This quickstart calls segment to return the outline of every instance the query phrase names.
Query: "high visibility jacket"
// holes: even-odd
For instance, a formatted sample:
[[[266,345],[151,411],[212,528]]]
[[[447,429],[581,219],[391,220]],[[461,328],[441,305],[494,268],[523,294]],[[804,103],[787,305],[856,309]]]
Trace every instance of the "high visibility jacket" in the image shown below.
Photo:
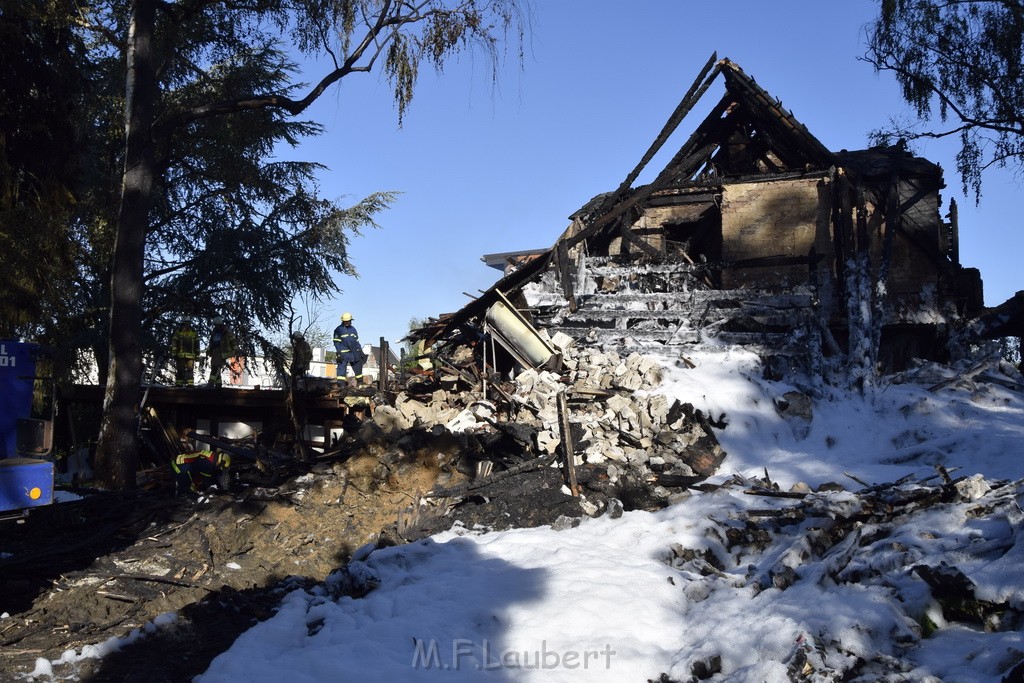
[[[205,449],[200,451],[190,453],[178,454],[172,463],[172,468],[177,473],[183,471],[195,463],[198,459],[205,459],[211,464],[220,469],[227,469],[231,463],[230,455],[224,452],[219,452],[215,454],[210,450]]]
[[[363,360],[363,354],[361,346],[358,339],[358,334],[356,329],[353,325],[346,326],[343,324],[337,327],[334,331],[333,339],[335,346],[339,362],[359,362]]]
[[[218,357],[225,359],[235,356],[237,351],[237,343],[234,334],[221,325],[214,327],[212,332],[208,352],[209,357]]]
[[[185,359],[195,359],[198,355],[198,335],[196,331],[190,327],[181,327],[174,335],[172,339],[172,353],[174,357]]]
[[[197,452],[181,454],[175,457],[171,464],[176,477],[189,477],[185,481],[190,484],[193,491],[204,487],[214,477],[220,472],[226,470],[230,467],[230,456],[226,453],[222,452],[215,454],[209,450],[202,450]]]

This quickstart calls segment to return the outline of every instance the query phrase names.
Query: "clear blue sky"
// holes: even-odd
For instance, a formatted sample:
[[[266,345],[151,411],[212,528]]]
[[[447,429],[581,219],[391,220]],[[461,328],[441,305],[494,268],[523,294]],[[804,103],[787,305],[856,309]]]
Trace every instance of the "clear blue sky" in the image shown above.
[[[873,0],[848,0],[844,2],[725,0],[709,3],[657,0],[537,0],[521,69],[513,43],[495,86],[485,58],[465,56],[439,76],[426,69],[401,129],[389,87],[379,75],[352,75],[308,111],[329,132],[301,147],[294,155],[329,166],[321,177],[323,194],[352,203],[373,191],[392,190],[402,193],[393,208],[379,216],[380,227],[353,239],[350,253],[361,277],[338,277],[343,294],[323,307],[322,328],[333,329],[342,311],[351,311],[364,344],[386,338],[396,351],[410,320],[455,311],[500,276],[480,260],[482,254],[549,247],[568,224],[568,216],[596,194],[614,189],[641,158],[712,52],[735,61],[831,150],[865,148],[868,132],[907,112],[891,75],[877,75],[864,61],[864,26],[878,11]],[[1024,238],[1011,204],[1021,190],[1010,169],[986,175],[980,208],[963,195],[955,169],[955,144],[932,142],[913,150],[945,168],[942,215],[953,197],[960,207],[961,263],[981,269],[987,306],[996,305],[1024,287],[1019,274]],[[703,109],[692,111],[637,184],[649,181],[704,117]],[[718,79],[702,102],[709,108],[723,92]]]

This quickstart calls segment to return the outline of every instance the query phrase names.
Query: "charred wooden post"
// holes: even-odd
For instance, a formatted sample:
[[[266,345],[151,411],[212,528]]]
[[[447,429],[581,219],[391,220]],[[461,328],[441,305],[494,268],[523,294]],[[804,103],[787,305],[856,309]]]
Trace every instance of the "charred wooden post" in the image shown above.
[[[949,255],[952,262],[958,265],[960,264],[959,242],[958,207],[955,199],[951,199],[949,212],[948,216],[949,220]]]
[[[558,270],[559,281],[561,285],[563,295],[569,303],[570,310],[576,310],[576,304],[573,279],[573,271],[568,252],[568,248],[565,242],[559,242],[556,248],[556,262]]]
[[[568,487],[574,497],[579,497],[580,489],[577,479],[575,467],[575,455],[573,446],[571,429],[568,419],[569,414],[564,391],[560,391],[557,395],[557,407],[561,444],[565,461],[565,473]]]
[[[878,271],[879,284],[886,285],[892,257],[893,241],[895,235],[898,231],[902,231],[902,211],[900,197],[901,164],[905,142],[901,139],[890,155],[891,159],[891,175],[886,207],[885,219],[886,223],[882,255]]]

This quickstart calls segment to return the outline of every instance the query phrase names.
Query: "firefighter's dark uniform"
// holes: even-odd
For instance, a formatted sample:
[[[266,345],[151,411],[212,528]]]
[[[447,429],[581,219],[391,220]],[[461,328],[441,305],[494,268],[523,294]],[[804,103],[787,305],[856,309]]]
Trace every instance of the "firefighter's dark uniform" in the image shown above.
[[[175,495],[180,496],[201,491],[212,484],[217,484],[223,491],[227,489],[228,480],[227,475],[230,464],[230,456],[226,453],[221,452],[215,453],[209,450],[204,450],[196,452],[180,454],[172,461],[172,468],[175,478]]]
[[[297,378],[305,376],[309,370],[312,359],[312,350],[309,344],[300,333],[293,333],[292,338],[292,350],[291,373],[293,377]]]
[[[175,362],[175,386],[190,386],[194,385],[195,363],[198,356],[198,334],[187,322],[176,332],[172,340],[172,352]]]
[[[350,313],[346,313],[341,317],[342,323],[334,331],[333,339],[336,350],[337,376],[338,380],[345,380],[347,367],[351,363],[355,381],[358,385],[362,380],[362,372],[365,356],[360,345],[356,328],[351,324],[353,319]]]
[[[223,323],[217,322],[212,330],[208,353],[211,365],[211,371],[209,383],[212,386],[222,386],[222,371],[228,359],[234,356],[237,352],[237,344],[233,334]]]

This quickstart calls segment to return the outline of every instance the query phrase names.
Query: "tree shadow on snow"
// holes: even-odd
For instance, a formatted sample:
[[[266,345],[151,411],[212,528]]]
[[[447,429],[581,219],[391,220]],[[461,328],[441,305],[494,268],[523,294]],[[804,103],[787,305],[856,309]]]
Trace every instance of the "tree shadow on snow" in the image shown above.
[[[92,681],[134,681],[144,670],[148,681],[183,681],[205,672],[198,680],[205,682],[298,678],[312,680],[404,681],[515,680],[517,669],[579,668],[579,659],[568,660],[547,643],[561,634],[532,633],[509,640],[509,626],[517,620],[517,611],[550,599],[545,569],[521,567],[486,552],[473,538],[457,537],[441,543],[430,537],[407,545],[379,548],[357,557],[321,584],[302,583],[293,578],[270,589],[236,591],[226,588],[179,611],[177,621],[104,658]],[[300,587],[307,589],[299,601],[294,596],[277,609],[287,590]]]

